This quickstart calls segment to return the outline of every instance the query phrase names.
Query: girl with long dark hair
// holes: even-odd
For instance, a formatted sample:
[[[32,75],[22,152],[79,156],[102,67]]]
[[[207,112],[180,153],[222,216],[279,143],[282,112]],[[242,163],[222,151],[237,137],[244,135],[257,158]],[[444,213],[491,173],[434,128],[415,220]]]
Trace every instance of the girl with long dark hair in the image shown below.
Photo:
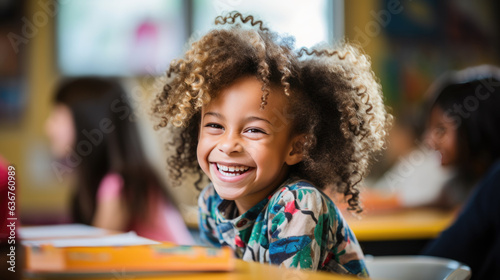
[[[161,241],[171,241],[183,244],[193,243],[191,237],[171,197],[145,158],[137,130],[132,120],[132,110],[127,101],[125,92],[120,83],[112,79],[85,77],[65,81],[57,90],[54,101],[55,107],[47,122],[46,129],[52,145],[52,151],[57,157],[66,159],[63,166],[55,169],[61,173],[75,171],[77,179],[73,197],[72,209],[74,222],[82,223],[113,230],[123,231],[134,230],[139,235]]]

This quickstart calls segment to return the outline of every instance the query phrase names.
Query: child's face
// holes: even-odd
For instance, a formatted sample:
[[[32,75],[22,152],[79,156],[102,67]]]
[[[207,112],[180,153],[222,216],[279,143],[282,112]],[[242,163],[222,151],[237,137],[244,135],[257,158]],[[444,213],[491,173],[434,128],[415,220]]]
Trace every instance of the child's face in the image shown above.
[[[287,174],[288,165],[292,165],[299,162],[302,158],[302,154],[294,152],[293,147],[299,137],[291,137],[291,127],[292,119],[284,119],[287,100],[283,93],[272,91],[268,98],[265,110],[260,110],[262,91],[262,83],[255,77],[246,77],[238,80],[228,87],[221,91],[218,97],[202,108],[202,112],[199,141],[197,149],[198,161],[202,169],[209,177],[219,195],[223,198],[229,200],[234,200],[241,215],[264,198],[282,182]]]
[[[454,165],[457,161],[458,157],[457,148],[457,131],[453,119],[446,115],[440,107],[434,107],[431,112],[429,127],[426,136],[426,141],[432,148],[440,153],[441,157],[441,165],[445,166]]]
[[[55,106],[50,115],[47,119],[45,123],[45,131],[50,141],[50,145],[51,151],[55,157],[62,158],[67,155],[73,146],[76,140],[75,127],[73,121],[73,117],[70,110],[67,106],[59,104]]]

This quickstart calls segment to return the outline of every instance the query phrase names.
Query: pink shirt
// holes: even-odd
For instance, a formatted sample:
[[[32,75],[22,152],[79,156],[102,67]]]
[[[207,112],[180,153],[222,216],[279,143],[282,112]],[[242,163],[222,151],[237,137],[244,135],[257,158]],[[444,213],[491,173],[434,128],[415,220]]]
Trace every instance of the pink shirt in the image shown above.
[[[146,217],[137,221],[133,222],[128,230],[134,231],[139,235],[157,241],[167,241],[182,245],[193,245],[194,242],[189,232],[181,215],[174,206],[159,195],[151,194],[147,203],[148,207]],[[104,177],[98,189],[97,198],[98,202],[103,202],[107,200],[120,198],[123,187],[123,179],[119,174],[111,173]]]

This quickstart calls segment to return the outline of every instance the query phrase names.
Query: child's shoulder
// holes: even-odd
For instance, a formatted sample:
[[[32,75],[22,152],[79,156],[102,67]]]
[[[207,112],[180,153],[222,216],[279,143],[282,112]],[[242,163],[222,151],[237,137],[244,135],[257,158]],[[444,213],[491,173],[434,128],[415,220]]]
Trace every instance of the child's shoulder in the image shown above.
[[[295,204],[304,206],[311,209],[320,207],[332,210],[336,210],[336,206],[330,198],[310,182],[302,179],[298,179],[296,180],[288,180],[274,193],[270,199],[270,206],[285,206],[292,202]]]
[[[272,196],[275,197],[283,196],[290,193],[299,194],[299,193],[304,195],[309,194],[317,196],[327,196],[317,188],[314,184],[309,181],[302,179],[289,179],[283,183],[280,187]]]
[[[315,185],[309,181],[302,179],[289,179],[281,185],[281,186],[277,193],[298,192],[308,193],[321,194],[321,193]]]

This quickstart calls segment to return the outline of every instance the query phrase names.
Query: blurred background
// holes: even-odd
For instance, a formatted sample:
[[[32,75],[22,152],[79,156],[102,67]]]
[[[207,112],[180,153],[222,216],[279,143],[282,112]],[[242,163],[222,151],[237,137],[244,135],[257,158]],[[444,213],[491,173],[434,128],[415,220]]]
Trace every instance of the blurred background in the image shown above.
[[[312,0],[308,1],[290,0],[255,1],[245,0],[58,0],[0,0],[0,155],[16,166],[18,185],[18,213],[25,225],[69,222],[69,196],[72,177],[71,170],[57,171],[50,153],[48,140],[44,132],[44,124],[52,107],[52,96],[58,82],[63,78],[90,75],[118,77],[126,84],[149,158],[159,171],[165,170],[164,146],[148,121],[149,98],[163,88],[161,78],[172,59],[181,55],[190,37],[197,38],[212,27],[215,16],[234,10],[255,15],[274,30],[296,36],[297,47],[311,47],[321,42],[333,43],[344,38],[348,41],[358,43],[372,59],[374,73],[380,78],[387,104],[391,107],[397,124],[392,132],[388,148],[374,167],[367,183],[374,182],[399,158],[413,150],[422,131],[421,113],[427,90],[433,81],[445,71],[483,64],[499,65],[500,33],[500,3],[493,0],[468,1],[464,0],[433,1],[429,0],[349,0]],[[196,191],[191,186],[173,191],[182,205],[196,205]]]

